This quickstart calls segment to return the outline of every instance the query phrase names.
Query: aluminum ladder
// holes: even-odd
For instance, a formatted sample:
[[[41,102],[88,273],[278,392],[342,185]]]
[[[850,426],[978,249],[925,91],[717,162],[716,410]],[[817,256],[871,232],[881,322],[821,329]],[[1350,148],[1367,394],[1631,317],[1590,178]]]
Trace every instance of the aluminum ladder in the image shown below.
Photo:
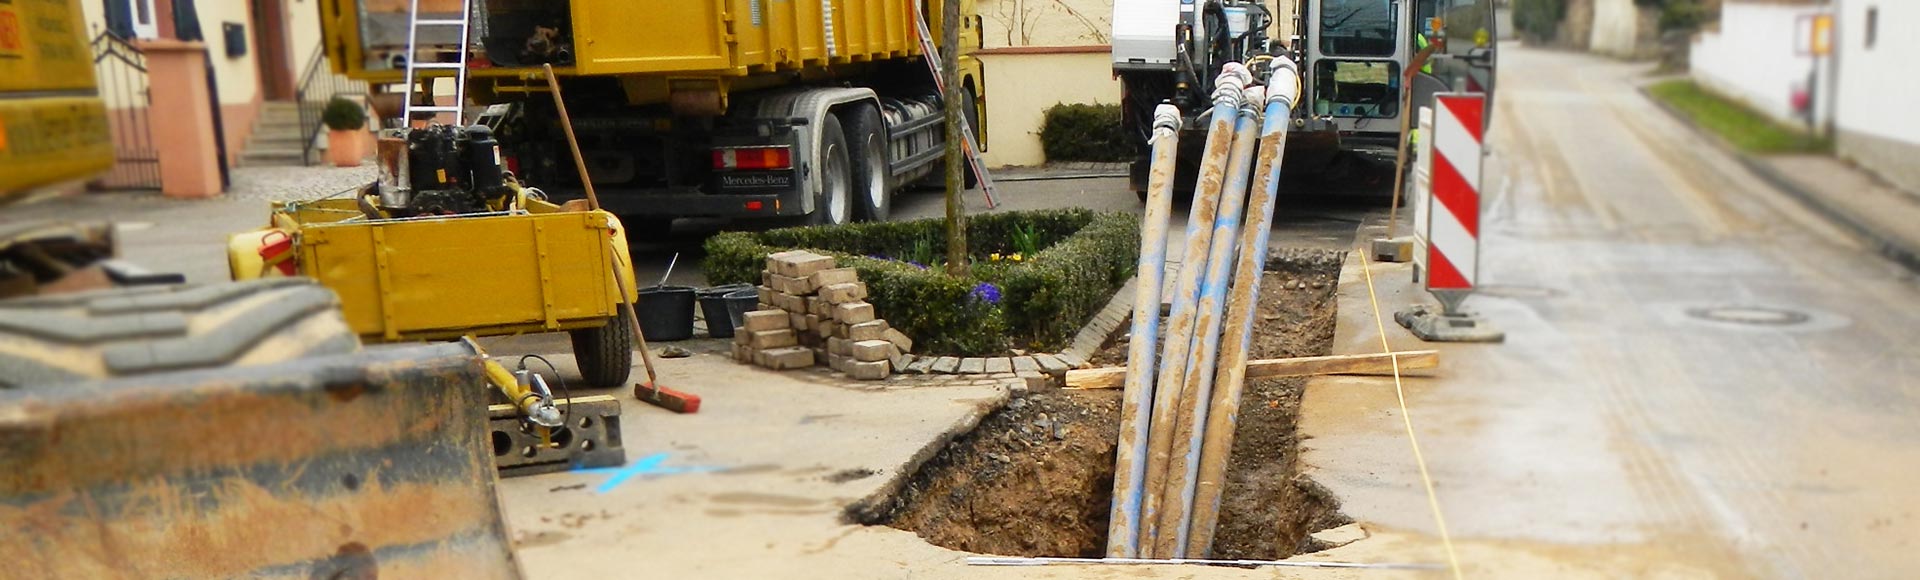
[[[986,199],[988,208],[992,209],[997,205],[995,199],[995,187],[978,152],[979,148],[973,128],[962,114],[960,121],[962,125],[963,147],[969,167],[977,179]],[[947,94],[939,54],[932,40],[929,25],[918,1],[908,1],[913,11],[923,57],[934,79],[937,88],[944,100]]]
[[[442,19],[420,19],[420,0],[410,0],[405,83],[407,97],[404,101],[402,120],[405,125],[411,125],[414,113],[452,113],[454,117],[453,125],[462,126],[465,96],[472,10],[472,0],[461,0],[461,16],[458,20]],[[459,27],[458,61],[453,63],[432,62],[428,63],[418,63],[418,36],[422,27],[436,26]],[[419,70],[454,70],[456,77],[453,105],[445,106],[432,104],[433,92],[430,85],[425,92],[428,105],[414,105],[414,96]]]

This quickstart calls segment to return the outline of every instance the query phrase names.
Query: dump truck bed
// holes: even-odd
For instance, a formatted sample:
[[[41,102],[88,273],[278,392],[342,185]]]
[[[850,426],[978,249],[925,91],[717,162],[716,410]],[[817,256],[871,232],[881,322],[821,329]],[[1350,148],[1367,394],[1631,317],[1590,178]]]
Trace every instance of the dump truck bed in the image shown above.
[[[471,58],[473,77],[537,75],[542,64],[552,64],[565,75],[630,75],[679,74],[740,77],[753,74],[904,57],[919,53],[911,10],[905,2],[881,0],[828,0],[824,2],[777,0],[575,0],[565,3],[518,0],[475,0],[473,43],[483,58]],[[395,57],[406,52],[410,0],[329,0],[323,11],[323,25],[336,72],[367,80],[400,79],[405,68]],[[422,28],[418,62],[457,62],[458,29],[450,27]],[[458,19],[462,6],[459,0],[420,0],[421,18]]]

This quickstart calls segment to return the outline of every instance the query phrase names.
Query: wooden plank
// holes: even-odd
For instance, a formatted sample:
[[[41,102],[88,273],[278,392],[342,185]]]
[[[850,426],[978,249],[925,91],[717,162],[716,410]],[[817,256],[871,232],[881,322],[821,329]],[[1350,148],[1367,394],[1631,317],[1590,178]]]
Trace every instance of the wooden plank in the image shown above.
[[[1341,355],[1252,360],[1247,363],[1246,378],[1254,378],[1323,375],[1375,375],[1390,374],[1393,369],[1391,359],[1384,353]],[[1126,367],[1100,367],[1100,368],[1068,370],[1066,381],[1066,389],[1101,389],[1122,387],[1126,373]],[[1400,371],[1436,368],[1439,360],[1438,350],[1397,351]]]

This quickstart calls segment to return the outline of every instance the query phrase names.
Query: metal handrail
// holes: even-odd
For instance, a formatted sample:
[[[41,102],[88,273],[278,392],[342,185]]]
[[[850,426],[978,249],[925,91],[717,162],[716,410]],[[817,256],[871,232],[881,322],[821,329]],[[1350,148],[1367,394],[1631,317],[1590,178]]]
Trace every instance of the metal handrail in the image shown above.
[[[307,165],[312,165],[316,138],[323,129],[322,114],[328,101],[337,96],[358,96],[363,103],[369,92],[365,82],[350,79],[332,72],[322,43],[316,46],[304,69],[295,94],[301,131],[302,162]]]

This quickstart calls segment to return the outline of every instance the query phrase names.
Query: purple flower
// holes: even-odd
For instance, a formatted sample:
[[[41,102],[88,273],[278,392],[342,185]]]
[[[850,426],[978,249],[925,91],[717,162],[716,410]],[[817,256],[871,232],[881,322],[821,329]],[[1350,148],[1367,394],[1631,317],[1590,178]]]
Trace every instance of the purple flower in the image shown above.
[[[990,282],[982,282],[973,288],[970,294],[971,297],[985,302],[991,305],[997,305],[1001,299],[1001,290],[995,285]]]
[[[914,261],[908,261],[904,262],[915,267],[923,270],[927,269],[927,266],[918,262]]]

